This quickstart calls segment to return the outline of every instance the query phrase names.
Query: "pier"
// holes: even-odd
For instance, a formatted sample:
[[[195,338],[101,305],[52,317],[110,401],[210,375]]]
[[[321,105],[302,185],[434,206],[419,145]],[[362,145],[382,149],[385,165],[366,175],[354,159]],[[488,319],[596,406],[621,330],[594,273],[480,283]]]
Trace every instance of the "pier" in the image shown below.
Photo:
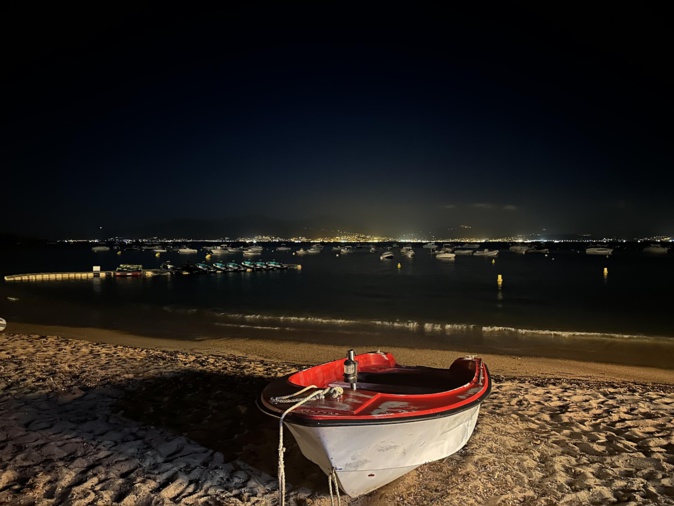
[[[8,282],[21,281],[35,281],[68,280],[74,280],[100,278],[111,278],[122,277],[126,278],[133,277],[146,277],[170,275],[170,272],[160,269],[143,269],[140,275],[132,276],[129,275],[123,276],[116,275],[116,271],[96,271],[74,272],[29,273],[8,275],[4,275],[4,280]],[[286,264],[287,269],[301,270],[301,264]],[[240,272],[253,272],[252,270],[248,270]],[[267,273],[273,270],[268,270]]]
[[[58,280],[80,279],[99,278],[107,278],[114,277],[114,271],[103,271],[95,272],[90,271],[86,272],[62,272],[40,273],[31,273],[8,275],[4,276],[5,281],[35,281]]]

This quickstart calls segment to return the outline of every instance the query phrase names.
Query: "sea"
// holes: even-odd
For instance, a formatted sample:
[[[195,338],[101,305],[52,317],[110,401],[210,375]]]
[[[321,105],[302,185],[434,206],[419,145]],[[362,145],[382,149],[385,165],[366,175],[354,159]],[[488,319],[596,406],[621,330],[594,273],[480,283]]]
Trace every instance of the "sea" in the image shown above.
[[[189,340],[242,338],[334,344],[362,351],[400,347],[459,350],[468,353],[493,353],[517,356],[553,357],[674,369],[674,251],[658,255],[644,253],[641,243],[618,243],[610,256],[587,255],[585,243],[548,243],[549,254],[516,254],[504,242],[484,245],[500,251],[497,257],[458,256],[452,261],[439,260],[420,244],[414,244],[415,258],[403,257],[395,244],[378,244],[373,254],[367,246],[343,255],[327,243],[320,254],[296,255],[297,250],[309,244],[293,244],[291,251],[278,251],[270,242],[254,260],[276,260],[296,267],[285,270],[219,273],[207,275],[184,275],[51,281],[0,281],[0,316],[8,322],[6,332],[11,332],[13,322],[72,327],[96,327],[161,338]],[[121,264],[141,264],[147,269],[155,269],[168,260],[178,265],[202,261],[243,261],[242,252],[207,257],[200,243],[195,254],[163,253],[139,250],[92,252],[91,245],[61,243],[44,246],[7,248],[0,250],[0,275],[42,272],[113,270]],[[389,247],[394,255],[392,260],[380,260],[380,253]]]

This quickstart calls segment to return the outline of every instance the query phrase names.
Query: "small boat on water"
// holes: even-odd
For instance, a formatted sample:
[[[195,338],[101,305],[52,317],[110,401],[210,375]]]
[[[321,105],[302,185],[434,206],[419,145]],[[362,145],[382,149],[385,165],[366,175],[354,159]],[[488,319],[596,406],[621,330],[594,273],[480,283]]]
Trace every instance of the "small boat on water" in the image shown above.
[[[517,244],[519,245],[513,245],[509,247],[509,251],[519,254],[525,254],[530,251],[530,247],[526,245]]]
[[[669,248],[657,243],[653,243],[643,249],[643,252],[649,254],[664,254],[668,253],[669,249]]]
[[[181,247],[177,250],[179,254],[193,254],[198,253],[198,250],[194,248],[186,247],[188,246],[185,246]]]
[[[443,251],[445,252],[441,252],[436,255],[436,259],[440,260],[447,261],[455,260],[456,254],[453,252],[449,252]]]
[[[217,269],[210,265],[202,262],[201,262],[193,264],[195,267],[208,274],[217,272]]]
[[[304,255],[308,253],[306,249],[301,248],[297,250],[295,254],[300,255]]]
[[[486,248],[482,250],[478,250],[473,253],[473,256],[488,257],[494,257],[498,256],[499,251],[497,250],[490,250]]]
[[[175,274],[180,272],[181,268],[175,265],[169,261],[165,261],[167,262],[163,262],[160,266],[160,270]]]
[[[392,252],[390,251],[384,251],[380,256],[380,260],[389,260],[393,259],[394,256]]]
[[[593,246],[594,247],[588,247],[585,251],[586,254],[591,255],[603,255],[608,256],[612,254],[614,248]]]
[[[122,264],[116,268],[114,275],[116,277],[138,277],[142,275],[143,267],[142,265],[134,264]]]
[[[276,379],[263,389],[257,404],[264,413],[279,419],[280,436],[279,477],[283,476],[283,426],[287,427],[295,438],[304,456],[315,463],[351,497],[358,497],[382,486],[426,463],[444,458],[457,452],[467,443],[475,428],[481,403],[487,398],[491,389],[490,374],[482,359],[469,356],[455,360],[449,368],[414,367],[398,365],[391,354],[379,351],[356,355],[350,349],[345,360],[337,360],[313,367]],[[285,484],[280,482],[280,495],[284,494]]]
[[[400,249],[401,254],[404,256],[408,258],[413,258],[415,255],[413,248],[410,246],[405,246]]]
[[[98,245],[100,246],[95,246],[91,248],[92,250],[92,252],[105,252],[110,251],[110,247],[103,245]]]

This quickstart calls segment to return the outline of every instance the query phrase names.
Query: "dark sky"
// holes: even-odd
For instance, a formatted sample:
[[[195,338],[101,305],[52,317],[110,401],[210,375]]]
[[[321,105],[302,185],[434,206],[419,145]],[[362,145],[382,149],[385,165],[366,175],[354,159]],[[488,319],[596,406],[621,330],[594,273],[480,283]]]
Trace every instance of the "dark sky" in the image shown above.
[[[53,235],[95,236],[100,228],[122,231],[135,223],[184,218],[218,219],[256,214],[290,220],[329,217],[356,231],[396,234],[428,232],[448,236],[500,236],[516,233],[585,233],[627,236],[674,233],[674,200],[667,176],[672,163],[671,33],[665,12],[655,4],[605,2],[591,5],[541,2],[476,3],[475,8],[407,5],[354,3],[276,4],[241,2],[244,6],[212,11],[192,8],[138,7],[134,10],[49,7],[2,8],[3,37],[1,147],[3,169],[0,231]]]

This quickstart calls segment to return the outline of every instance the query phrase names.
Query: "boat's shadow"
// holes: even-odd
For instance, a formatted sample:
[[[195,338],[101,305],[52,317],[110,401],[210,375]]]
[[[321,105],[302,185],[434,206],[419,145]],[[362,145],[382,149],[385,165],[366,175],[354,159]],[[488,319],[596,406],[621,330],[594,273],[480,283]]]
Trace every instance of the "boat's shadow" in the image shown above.
[[[191,439],[206,448],[222,453],[226,463],[237,459],[271,476],[277,477],[279,421],[260,412],[255,401],[271,378],[255,376],[222,374],[210,372],[185,371],[177,374],[144,380],[131,390],[126,389],[116,406],[123,416],[143,424],[166,430]],[[284,431],[286,482],[296,488],[304,487],[321,492],[327,489],[327,479],[318,467],[303,457],[294,439],[288,432]]]

